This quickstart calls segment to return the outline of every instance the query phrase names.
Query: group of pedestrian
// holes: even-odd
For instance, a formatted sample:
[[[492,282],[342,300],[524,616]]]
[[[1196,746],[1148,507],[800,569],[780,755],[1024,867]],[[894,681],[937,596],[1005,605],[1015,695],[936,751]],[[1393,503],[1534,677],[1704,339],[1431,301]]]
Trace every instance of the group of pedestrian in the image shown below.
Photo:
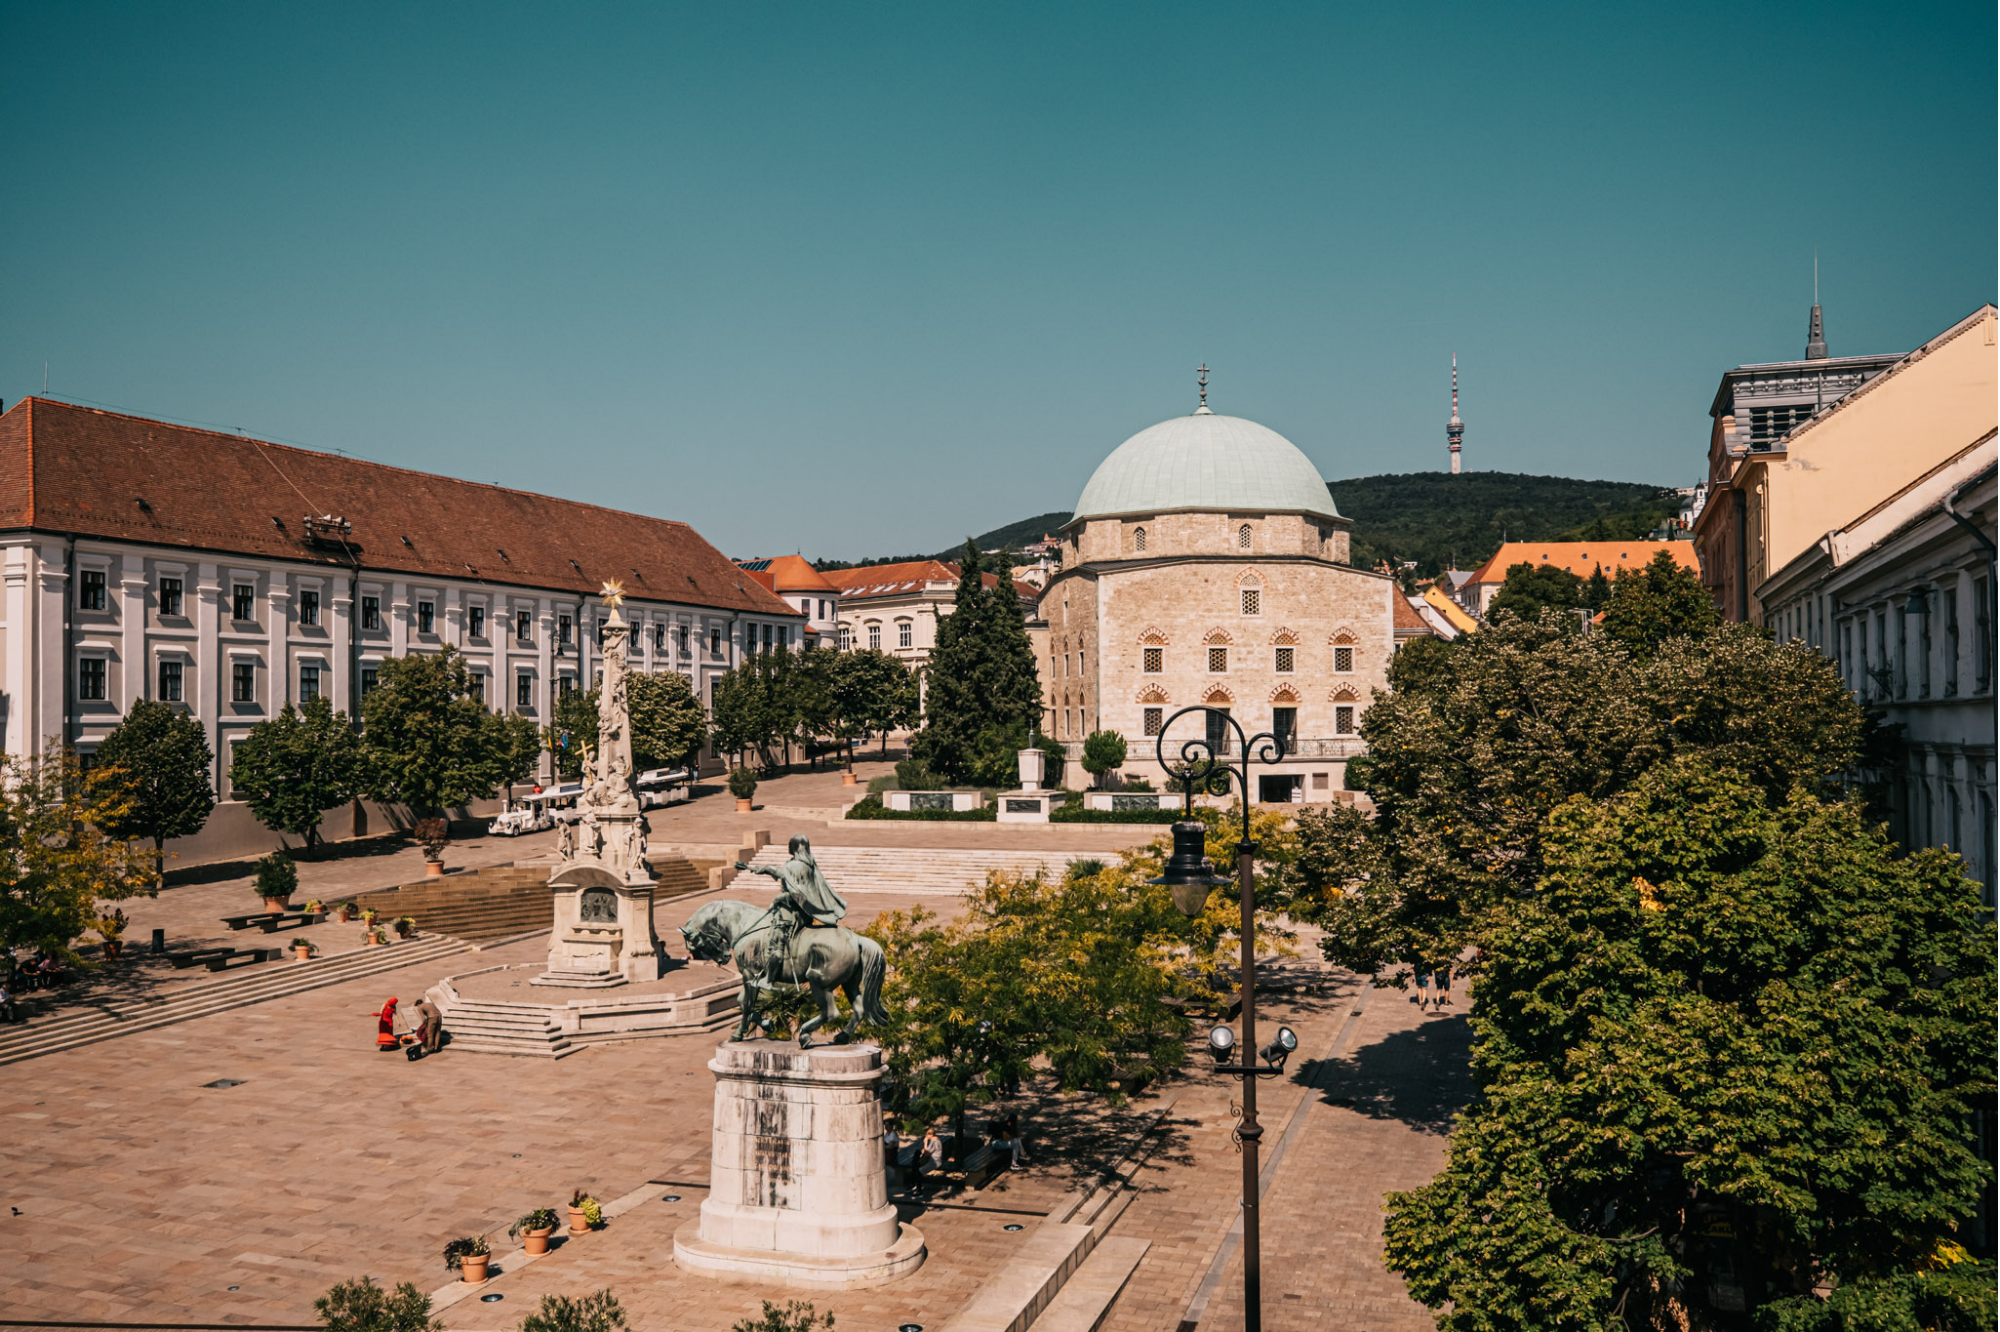
[[[1422,1010],[1428,1007],[1440,1008],[1451,1005],[1452,970],[1449,962],[1425,968],[1420,966],[1415,975],[1416,994],[1412,1000]]]

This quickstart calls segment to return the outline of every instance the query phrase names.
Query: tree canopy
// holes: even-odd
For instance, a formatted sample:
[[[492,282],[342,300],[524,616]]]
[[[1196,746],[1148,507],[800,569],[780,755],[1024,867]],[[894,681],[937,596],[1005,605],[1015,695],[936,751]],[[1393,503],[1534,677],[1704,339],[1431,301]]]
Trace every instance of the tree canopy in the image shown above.
[[[438,654],[414,654],[381,662],[378,685],[363,698],[364,793],[374,800],[401,803],[425,815],[493,796],[507,780],[520,745],[506,720],[488,711],[475,693],[464,655],[448,645]]]
[[[1597,603],[1604,612],[1602,631],[1635,652],[1648,654],[1669,638],[1700,634],[1721,624],[1713,599],[1696,574],[1677,563],[1667,551],[1658,551],[1643,569],[1621,569],[1607,603]]]
[[[889,732],[912,725],[919,719],[920,691],[916,674],[900,660],[878,649],[862,649],[834,654],[829,663],[829,718],[831,735],[842,740],[850,742],[876,732],[882,737],[885,751]]]
[[[627,699],[631,717],[631,740],[636,772],[687,764],[699,751],[708,734],[708,718],[686,677],[674,672],[647,674],[635,672],[627,675]],[[572,691],[558,700],[554,720],[545,737],[562,780],[576,780],[587,756],[594,754],[597,743],[601,686],[585,691]]]
[[[1425,1187],[1390,1197],[1387,1257],[1448,1332],[1689,1326],[1689,1308],[1762,1308],[1765,1321],[1815,1325],[1823,1281],[1847,1288],[1913,1276],[1961,1254],[1952,1235],[1991,1175],[1964,1125],[1993,1098],[1995,932],[1956,856],[1926,849],[1905,857],[1847,801],[1826,799],[1801,784],[1782,794],[1697,752],[1659,761],[1614,796],[1565,799],[1547,818],[1542,874],[1482,936],[1486,959],[1473,1013],[1478,1098],[1460,1120],[1445,1171]],[[1994,1293],[1988,1269],[1982,1319],[1991,1326]]]
[[[362,776],[362,746],[345,713],[336,713],[323,695],[296,707],[288,702],[276,717],[257,724],[234,748],[230,776],[231,790],[263,825],[275,831],[304,838],[308,846],[317,845],[323,812],[357,796]]]
[[[134,702],[123,721],[99,744],[94,757],[96,765],[121,772],[130,789],[130,799],[115,815],[103,814],[105,830],[120,837],[142,837],[154,843],[156,876],[163,875],[165,840],[197,834],[215,806],[215,794],[210,775],[214,759],[202,722],[174,706],[151,699]]]
[[[1041,685],[1007,562],[1000,561],[996,585],[986,588],[979,549],[969,540],[961,556],[961,576],[952,614],[939,619],[936,641],[927,670],[923,728],[912,740],[910,756],[951,783],[1009,785],[1018,780],[1017,752],[1029,745],[1042,715]]]
[[[1584,605],[1585,580],[1558,566],[1524,561],[1508,567],[1502,587],[1485,610],[1486,618],[1492,622],[1505,612],[1524,620],[1535,621],[1545,607],[1566,615]]]
[[[0,845],[9,849],[0,859],[0,947],[42,948],[70,957],[70,945],[98,916],[97,903],[156,893],[156,857],[136,850],[128,840],[105,829],[128,824],[135,802],[133,787],[122,772],[101,767],[85,774],[69,750],[45,758],[0,761]]]

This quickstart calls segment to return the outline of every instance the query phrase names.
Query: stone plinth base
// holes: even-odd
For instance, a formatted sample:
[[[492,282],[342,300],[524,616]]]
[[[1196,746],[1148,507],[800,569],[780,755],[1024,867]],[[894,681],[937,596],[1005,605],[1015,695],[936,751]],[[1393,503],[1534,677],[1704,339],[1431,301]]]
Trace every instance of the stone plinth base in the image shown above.
[[[676,1235],[676,1258],[690,1269],[825,1288],[851,1288],[883,1284],[917,1269],[925,1257],[922,1235],[899,1221],[896,1207],[888,1201],[878,1085],[883,1075],[881,1049],[872,1045],[829,1046],[804,1051],[773,1042],[727,1042],[719,1046],[708,1067],[716,1074],[710,1194],[701,1207],[700,1221]]]
[[[880,1253],[848,1257],[826,1257],[784,1253],[773,1250],[742,1248],[710,1243],[700,1238],[701,1222],[691,1223],[675,1232],[675,1261],[686,1269],[716,1276],[780,1282],[787,1285],[820,1289],[859,1289],[887,1284],[917,1270],[926,1258],[926,1245],[921,1233],[913,1226],[901,1223],[895,1245]]]
[[[1022,790],[999,793],[996,802],[996,822],[1047,823],[1053,807],[1066,798],[1066,793],[1040,790]]]
[[[623,975],[616,972],[584,973],[580,972],[558,972],[550,971],[532,979],[529,983],[535,986],[549,986],[575,988],[607,988],[627,985],[628,981]]]

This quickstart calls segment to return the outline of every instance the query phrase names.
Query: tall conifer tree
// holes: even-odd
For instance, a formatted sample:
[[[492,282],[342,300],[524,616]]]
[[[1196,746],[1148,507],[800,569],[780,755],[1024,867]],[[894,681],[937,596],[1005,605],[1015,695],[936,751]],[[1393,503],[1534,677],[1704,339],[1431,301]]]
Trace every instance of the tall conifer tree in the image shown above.
[[[984,587],[982,557],[974,542],[966,541],[953,614],[940,620],[927,674],[923,729],[912,743],[912,757],[947,780],[966,783],[1012,784],[1015,752],[1030,742],[1041,711],[1040,685],[1018,600],[1003,562],[994,588]]]

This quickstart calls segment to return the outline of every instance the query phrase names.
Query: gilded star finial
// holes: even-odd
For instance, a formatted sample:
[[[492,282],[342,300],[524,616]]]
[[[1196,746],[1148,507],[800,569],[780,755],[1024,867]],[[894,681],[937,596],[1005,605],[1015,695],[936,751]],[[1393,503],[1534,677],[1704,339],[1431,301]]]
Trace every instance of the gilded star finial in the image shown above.
[[[601,595],[605,605],[614,609],[622,606],[623,596],[622,582],[618,580],[612,580],[604,583],[601,588]]]

